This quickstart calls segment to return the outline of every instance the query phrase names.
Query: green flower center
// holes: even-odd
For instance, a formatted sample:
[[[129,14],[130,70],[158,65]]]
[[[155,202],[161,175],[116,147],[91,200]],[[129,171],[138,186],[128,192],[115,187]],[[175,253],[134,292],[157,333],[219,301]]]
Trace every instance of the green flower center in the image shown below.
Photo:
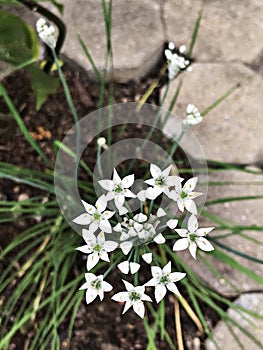
[[[93,213],[95,214],[93,216],[96,221],[100,221],[101,217],[101,214],[97,213]]]
[[[181,199],[184,199],[188,197],[188,194],[182,191],[180,195]]]
[[[198,236],[194,233],[193,233],[189,235],[189,238],[191,242],[195,242],[195,241],[197,237]]]
[[[169,279],[167,275],[162,275],[164,276],[161,276],[160,280],[160,284],[164,284],[164,285],[168,283],[169,281]]]
[[[122,193],[123,190],[121,186],[119,185],[117,185],[114,190],[116,193]]]
[[[102,246],[98,244],[95,244],[93,247],[93,251],[98,252],[100,252],[102,248]]]
[[[130,292],[129,297],[131,301],[137,301],[141,299],[140,294],[135,291],[131,291],[133,292]]]
[[[165,185],[165,178],[161,176],[162,177],[160,177],[155,180],[155,184],[160,187],[164,185]]]
[[[92,281],[91,286],[92,287],[96,289],[100,289],[101,287],[102,281],[99,279],[94,279],[96,280]]]

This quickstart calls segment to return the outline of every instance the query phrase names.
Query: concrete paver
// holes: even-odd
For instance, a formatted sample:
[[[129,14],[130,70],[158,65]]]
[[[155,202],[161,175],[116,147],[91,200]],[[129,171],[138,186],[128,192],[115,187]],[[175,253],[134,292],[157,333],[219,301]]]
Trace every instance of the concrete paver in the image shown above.
[[[183,86],[177,103],[174,109],[175,114],[184,118],[187,104],[192,103],[196,105],[201,112],[223,95],[232,87],[237,83],[241,83],[241,87],[208,114],[200,124],[191,129],[195,135],[203,148],[207,158],[221,161],[250,164],[262,162],[263,148],[263,123],[261,123],[262,115],[262,109],[261,105],[263,80],[260,76],[255,75],[253,71],[241,64],[200,64],[193,64],[193,70],[182,74]],[[167,109],[174,94],[180,77],[172,82],[164,107]],[[165,130],[170,131],[173,127],[173,120],[171,116]]]
[[[245,313],[245,317],[241,314],[233,309],[228,309],[228,315],[234,319],[239,325],[245,328],[245,330],[251,332],[257,339],[259,343],[263,344],[263,321],[258,319],[253,318]],[[236,341],[225,322],[220,321],[217,325],[213,331],[213,335],[218,345],[221,349],[234,350],[240,350],[240,345]],[[250,294],[245,294],[239,297],[235,302],[238,305],[244,307],[249,310],[253,312],[259,313],[263,316],[262,312],[263,294],[261,293],[252,293]],[[257,345],[242,332],[236,327],[234,329],[236,337],[239,341],[244,347],[244,349],[255,350],[263,349]],[[215,345],[211,340],[206,340],[206,350],[214,350],[218,349]],[[253,324],[250,324],[252,320]]]
[[[234,61],[251,63],[259,55],[262,50],[263,34],[263,24],[262,20],[263,14],[263,8],[261,0],[218,0],[216,1],[206,1],[206,5],[204,10],[199,33],[194,51],[195,58],[200,62],[227,62]],[[170,0],[165,2],[164,9],[164,17],[167,35],[167,39],[176,41],[179,44],[190,44],[190,40],[196,18],[202,4],[201,0],[194,1],[190,0]]]

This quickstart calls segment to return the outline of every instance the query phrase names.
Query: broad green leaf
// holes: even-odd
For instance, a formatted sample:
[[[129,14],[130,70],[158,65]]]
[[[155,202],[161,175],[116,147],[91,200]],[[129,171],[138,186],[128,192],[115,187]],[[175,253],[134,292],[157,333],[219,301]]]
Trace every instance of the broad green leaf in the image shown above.
[[[26,68],[29,71],[31,79],[31,83],[32,89],[36,97],[36,109],[39,110],[44,102],[45,102],[48,96],[56,92],[59,85],[59,81],[57,78],[49,76],[44,72],[36,65],[32,65]]]
[[[0,34],[1,32],[0,41],[0,60],[1,60],[14,65],[17,66],[29,61],[37,60],[39,53],[39,45],[36,33],[32,27],[27,24],[19,17],[5,11],[0,11]]]

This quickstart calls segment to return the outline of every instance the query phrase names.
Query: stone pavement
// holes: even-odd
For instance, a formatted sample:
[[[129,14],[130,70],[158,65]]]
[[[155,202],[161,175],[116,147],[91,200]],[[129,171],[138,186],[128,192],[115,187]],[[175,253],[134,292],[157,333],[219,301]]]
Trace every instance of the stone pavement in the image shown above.
[[[194,50],[193,55],[195,61],[192,72],[185,72],[172,82],[165,104],[167,109],[175,91],[179,80],[183,80],[183,86],[174,113],[183,119],[187,103],[193,103],[202,111],[236,83],[241,85],[231,96],[206,116],[201,124],[195,127],[193,131],[203,148],[207,158],[222,161],[244,164],[258,170],[263,165],[263,125],[262,121],[263,53],[263,7],[262,0],[207,0],[199,33]],[[114,79],[124,82],[130,79],[138,79],[146,75],[163,54],[163,43],[172,40],[179,46],[183,44],[189,47],[195,22],[202,5],[201,0],[113,0],[112,35],[114,69]],[[78,42],[77,36],[79,33],[89,49],[98,68],[102,70],[105,63],[105,30],[100,0],[60,0],[65,6],[64,19],[69,30],[63,52],[66,56],[80,65],[95,79],[92,69]],[[209,187],[208,200],[227,197],[263,194],[263,175],[255,175],[233,171],[226,171],[210,175],[210,182],[239,181],[237,185],[217,185]],[[197,272],[222,294],[234,293],[226,281],[230,280],[240,292],[262,291],[263,287],[209,256],[208,261],[220,270],[221,278],[215,278],[209,270],[200,262],[193,265]],[[259,199],[253,201],[231,202],[208,207],[210,211],[231,223],[243,225],[263,225],[262,212],[263,200]],[[263,260],[263,242],[262,231],[245,231],[250,240],[236,236],[232,236],[219,241],[254,257]],[[221,348],[232,350],[239,348],[228,333],[221,321],[213,332]],[[246,305],[258,311],[262,302],[262,292],[241,297],[246,299]],[[263,276],[263,266],[233,255],[235,259],[254,271]],[[250,330],[263,341],[262,322],[256,320],[257,328]],[[250,341],[237,334],[245,349],[249,348],[254,350],[258,347],[252,347]],[[167,125],[167,131],[173,128],[172,117]],[[213,350],[212,344],[207,341],[207,350]],[[214,225],[205,219],[201,224]],[[238,322],[245,321],[237,318]],[[220,235],[216,231],[213,235]]]

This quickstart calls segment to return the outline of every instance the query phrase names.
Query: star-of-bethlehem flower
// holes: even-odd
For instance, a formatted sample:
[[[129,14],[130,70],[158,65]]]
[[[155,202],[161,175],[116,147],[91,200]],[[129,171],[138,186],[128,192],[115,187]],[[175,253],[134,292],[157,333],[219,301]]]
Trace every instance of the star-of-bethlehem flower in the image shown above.
[[[210,242],[205,238],[207,234],[211,232],[215,227],[202,228],[198,228],[198,224],[197,219],[194,215],[191,215],[188,221],[188,229],[175,229],[181,238],[174,243],[173,250],[178,251],[184,250],[188,248],[192,256],[196,259],[197,247],[204,251],[208,252],[214,250],[214,248]]]
[[[171,262],[168,262],[164,267],[163,269],[157,266],[152,266],[151,269],[152,274],[153,278],[147,282],[144,286],[154,286],[155,288],[155,298],[157,303],[158,303],[165,297],[167,290],[167,289],[171,291],[173,293],[179,296],[180,296],[180,294],[175,284],[175,282],[176,282],[182,279],[186,276],[186,273],[175,272],[171,272]]]
[[[86,303],[88,304],[92,302],[98,295],[100,299],[102,301],[104,297],[104,292],[108,292],[112,290],[113,287],[107,282],[103,280],[103,275],[101,275],[97,276],[91,273],[85,273],[85,276],[86,282],[79,288],[80,290],[87,289],[86,294]]]
[[[107,201],[114,199],[115,204],[121,215],[122,215],[128,212],[128,210],[127,209],[123,207],[125,201],[125,197],[134,198],[136,198],[136,195],[131,192],[128,188],[130,188],[134,182],[134,174],[126,176],[122,179],[119,176],[115,168],[113,174],[113,179],[111,180],[102,180],[98,181],[101,187],[108,191],[106,198]]]
[[[157,198],[162,192],[168,196],[169,196],[169,188],[176,185],[179,186],[179,185],[183,179],[177,176],[169,176],[170,171],[172,167],[172,165],[168,166],[166,169],[162,170],[156,165],[151,163],[150,167],[150,171],[152,176],[152,178],[145,181],[148,185],[153,186],[144,191],[144,195],[147,199],[153,200]],[[139,194],[139,198],[140,200],[140,196]]]
[[[107,205],[107,201],[105,195],[101,195],[98,199],[95,204],[95,206],[89,204],[82,200],[82,203],[86,211],[86,213],[84,213],[73,219],[73,222],[82,225],[89,225],[89,230],[92,234],[93,233],[99,228],[103,231],[107,233],[111,233],[112,232],[112,228],[110,223],[108,220],[116,213],[111,211],[105,210]]]
[[[182,187],[181,183],[176,183],[175,188],[175,190],[172,190],[169,195],[170,198],[177,202],[177,203],[179,210],[183,212],[184,210],[185,209],[191,213],[197,215],[197,208],[195,203],[193,199],[203,194],[199,192],[193,192],[196,186],[198,180],[197,176],[186,181],[186,182]]]
[[[88,255],[87,264],[87,269],[88,271],[92,269],[99,261],[100,259],[109,262],[108,252],[112,252],[113,251],[117,248],[118,244],[117,242],[111,241],[105,241],[105,237],[104,232],[100,232],[97,237],[91,232],[89,230],[83,229],[83,237],[85,241],[87,244],[83,246],[76,248],[78,250],[86,254],[90,254]]]
[[[134,312],[136,313],[142,318],[144,317],[145,309],[143,302],[143,301],[147,301],[151,302],[152,301],[150,297],[145,294],[144,295],[145,287],[146,286],[137,286],[135,287],[130,283],[124,280],[122,281],[125,285],[127,291],[125,292],[120,292],[116,294],[112,297],[112,300],[119,302],[125,302],[125,305],[122,314],[123,314],[131,307],[133,307]]]
[[[55,31],[54,27],[52,26],[48,26],[45,19],[41,18],[37,21],[36,26],[36,28],[39,36],[42,41],[49,47],[54,49],[56,45],[56,40],[54,35]]]
[[[190,61],[186,59],[182,56],[176,53],[173,53],[173,51],[175,47],[174,45],[170,45],[171,43],[169,45],[169,49],[165,50],[165,55],[168,62],[168,76],[170,80],[174,79],[182,69],[184,69],[188,67],[190,63]],[[185,48],[183,45],[181,50],[180,48],[180,50],[181,54],[184,50]]]
[[[187,127],[193,126],[198,124],[202,121],[203,117],[202,118],[201,114],[197,108],[197,107],[192,104],[188,104],[186,111],[186,118],[183,120],[183,124],[186,128]]]

